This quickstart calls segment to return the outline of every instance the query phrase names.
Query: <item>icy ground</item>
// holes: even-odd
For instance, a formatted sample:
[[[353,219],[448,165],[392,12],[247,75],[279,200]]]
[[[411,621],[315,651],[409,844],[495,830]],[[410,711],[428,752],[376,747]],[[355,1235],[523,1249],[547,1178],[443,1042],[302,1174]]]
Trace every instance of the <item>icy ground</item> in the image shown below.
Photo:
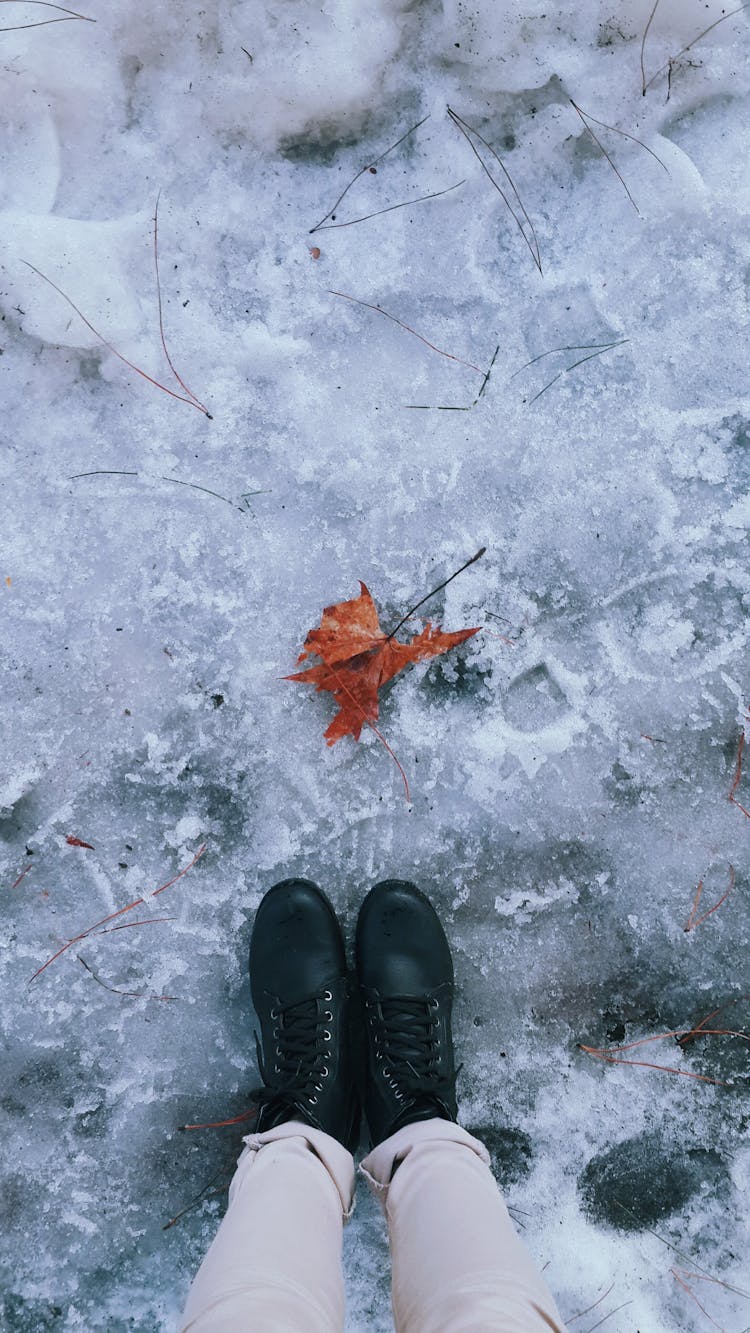
[[[455,951],[462,1121],[487,1136],[519,1225],[574,1330],[653,1333],[750,1326],[746,1045],[736,1036],[662,1037],[622,1055],[680,1072],[607,1062],[585,1053],[693,1027],[748,1027],[748,818],[750,776],[737,771],[748,701],[750,388],[748,384],[750,9],[731,14],[715,0],[661,0],[647,30],[652,0],[465,0],[229,0],[217,7],[79,0],[87,17],[0,33],[0,339],[3,404],[1,880],[3,914],[2,1327],[12,1332],[174,1329],[188,1283],[218,1223],[239,1129],[176,1130],[241,1114],[257,1081],[245,957],[254,907],[275,879],[302,873],[327,887],[351,934],[362,893],[382,875],[410,876],[435,896]],[[282,680],[325,604],[355,595],[365,579],[388,626],[483,544],[488,553],[423,610],[448,628],[486,627],[456,654],[397,679],[381,707],[382,731],[410,777],[412,806],[390,757],[372,734],[325,749],[330,699]],[[387,1253],[379,1213],[363,1193],[345,1247],[351,1331],[390,1328]],[[184,397],[160,348],[151,221],[158,192],[164,331],[174,365],[214,418],[130,372],[30,264],[50,278],[120,353]],[[29,977],[68,939],[172,878],[207,850],[166,892],[121,919],[146,925],[80,939],[29,985]],[[517,223],[446,110],[448,104],[500,154],[533,225],[533,235],[497,160],[473,140],[516,209]],[[356,181],[335,213],[338,224],[463,183],[439,197],[310,235],[350,181],[425,116],[430,118]],[[61,16],[28,0],[6,0],[4,28]],[[460,361],[447,359],[382,315],[328,291],[379,306]],[[589,121],[610,163],[571,104],[641,143]],[[206,1186],[208,1198],[162,1230]]]

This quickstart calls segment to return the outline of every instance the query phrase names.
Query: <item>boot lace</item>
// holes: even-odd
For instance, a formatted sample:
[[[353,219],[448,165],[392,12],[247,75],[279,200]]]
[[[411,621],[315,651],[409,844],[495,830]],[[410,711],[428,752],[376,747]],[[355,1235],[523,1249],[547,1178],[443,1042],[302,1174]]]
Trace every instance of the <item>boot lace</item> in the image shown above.
[[[317,1094],[323,1090],[323,1081],[329,1074],[327,1046],[333,1040],[329,1025],[333,1019],[333,1011],[321,1005],[319,997],[315,996],[284,1007],[271,1009],[271,1018],[274,1023],[273,1036],[275,1043],[272,1070],[264,1061],[257,1032],[255,1036],[259,1070],[266,1086],[259,1094],[260,1104],[270,1103],[279,1109],[296,1106],[301,1100],[313,1107],[318,1101]],[[325,990],[322,994],[323,1005],[330,1003],[333,998],[331,990]]]
[[[438,1000],[409,997],[392,997],[371,1007],[375,1016],[374,1031],[375,1060],[381,1065],[381,1073],[391,1087],[398,1101],[428,1098],[443,1104],[450,1098],[453,1084],[451,1079],[441,1072],[441,1054],[439,1038]]]

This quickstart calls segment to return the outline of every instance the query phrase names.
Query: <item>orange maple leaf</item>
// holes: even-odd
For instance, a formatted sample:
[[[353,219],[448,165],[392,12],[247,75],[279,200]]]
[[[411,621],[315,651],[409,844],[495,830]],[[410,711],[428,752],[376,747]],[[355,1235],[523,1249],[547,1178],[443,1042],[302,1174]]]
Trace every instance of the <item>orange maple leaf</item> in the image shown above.
[[[380,688],[411,663],[430,659],[443,653],[472,637],[480,627],[451,632],[445,632],[429,623],[408,643],[402,643],[381,629],[375,604],[366,584],[360,582],[361,596],[326,607],[319,626],[309,632],[298,662],[316,655],[322,662],[285,678],[315,685],[317,691],[330,691],[340,709],[324,733],[328,746],[347,735],[359,739],[364,724],[374,725],[378,717]]]

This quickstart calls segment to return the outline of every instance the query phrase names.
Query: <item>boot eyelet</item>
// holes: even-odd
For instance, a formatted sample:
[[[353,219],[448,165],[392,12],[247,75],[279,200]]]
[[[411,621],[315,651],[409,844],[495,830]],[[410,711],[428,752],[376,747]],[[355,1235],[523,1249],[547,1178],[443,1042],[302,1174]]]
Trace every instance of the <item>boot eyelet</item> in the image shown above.
[[[320,1072],[321,1077],[324,1078],[328,1076],[329,1070],[327,1066],[323,1066]]]
[[[270,1017],[272,1021],[276,1019],[280,1016],[278,1011],[273,1008],[270,1012]]]
[[[324,1013],[324,1019],[329,1022],[333,1020],[333,1015],[331,1011],[327,1010]]]
[[[323,1037],[325,1042],[330,1042],[332,1039],[332,1033],[328,1030],[324,1030]]]
[[[317,1096],[312,1096],[307,1099],[309,1104],[313,1105],[317,1104],[318,1100]]]
[[[324,997],[323,997],[326,1002],[330,1002],[333,998],[332,992],[325,990],[324,993]]]
[[[272,1035],[274,1039],[278,1039],[280,1037],[281,1033],[279,1028],[274,1028],[272,1034]]]
[[[429,1006],[436,1011],[439,1007],[439,1001],[435,998],[431,998],[429,1001]]]

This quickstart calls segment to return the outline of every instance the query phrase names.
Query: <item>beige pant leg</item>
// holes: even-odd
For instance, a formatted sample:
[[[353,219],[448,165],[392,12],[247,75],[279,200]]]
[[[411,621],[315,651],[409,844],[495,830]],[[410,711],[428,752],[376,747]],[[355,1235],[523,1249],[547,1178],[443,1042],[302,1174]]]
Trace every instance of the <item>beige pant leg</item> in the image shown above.
[[[343,1220],[351,1214],[354,1186],[353,1158],[337,1140],[300,1122],[288,1122],[264,1133],[248,1136],[231,1185],[227,1212],[191,1287],[181,1325],[183,1333],[338,1333],[344,1326],[344,1294],[341,1261]]]
[[[388,1225],[392,1259],[392,1300],[397,1333],[551,1333],[564,1333],[563,1323],[543,1279],[517,1235],[489,1166],[489,1157],[483,1145],[455,1123],[434,1119],[406,1126],[370,1152],[360,1168],[382,1200]]]

